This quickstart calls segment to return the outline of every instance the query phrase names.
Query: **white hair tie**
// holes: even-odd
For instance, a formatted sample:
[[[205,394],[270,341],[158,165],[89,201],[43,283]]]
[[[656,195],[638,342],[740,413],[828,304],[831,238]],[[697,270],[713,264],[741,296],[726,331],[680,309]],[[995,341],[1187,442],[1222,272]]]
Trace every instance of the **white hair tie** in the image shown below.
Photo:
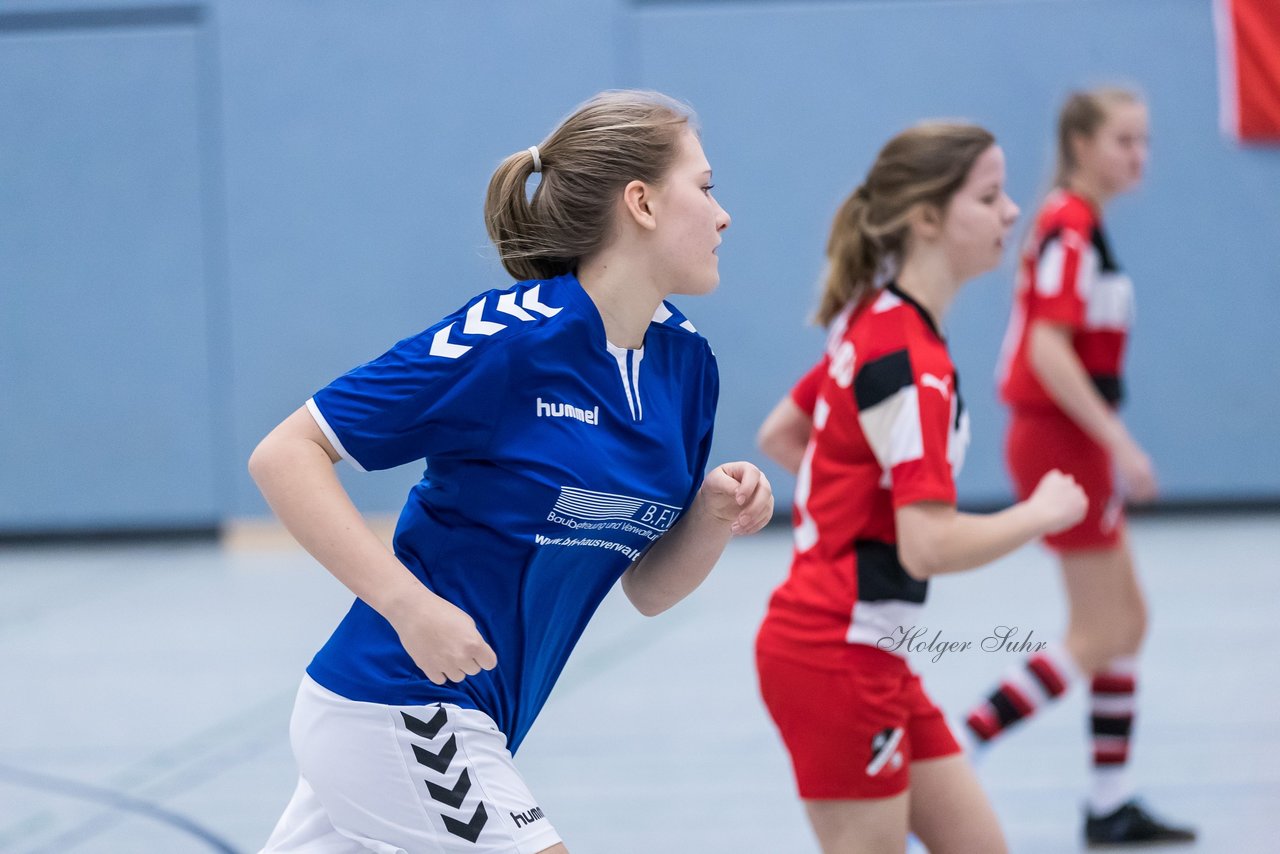
[[[541,173],[541,161],[538,148],[536,145],[528,148],[528,152],[532,155],[533,161],[533,173]]]

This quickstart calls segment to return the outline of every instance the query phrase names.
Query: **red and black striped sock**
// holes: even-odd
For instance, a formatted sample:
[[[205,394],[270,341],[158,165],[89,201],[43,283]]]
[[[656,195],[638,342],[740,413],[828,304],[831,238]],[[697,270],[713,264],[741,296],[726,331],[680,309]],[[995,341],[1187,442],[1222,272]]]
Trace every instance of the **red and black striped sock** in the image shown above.
[[[1032,656],[1023,664],[1009,671],[995,691],[971,710],[966,719],[967,727],[974,740],[980,744],[988,743],[1007,729],[1063,695],[1070,685],[1080,675],[1078,669],[1065,649],[1057,644],[1051,644],[1048,648]]]
[[[1092,787],[1090,805],[1095,814],[1103,815],[1113,811],[1129,799],[1133,793],[1127,770],[1136,700],[1136,659],[1130,656],[1114,660],[1105,669],[1094,674],[1091,684],[1090,720],[1093,755]]]

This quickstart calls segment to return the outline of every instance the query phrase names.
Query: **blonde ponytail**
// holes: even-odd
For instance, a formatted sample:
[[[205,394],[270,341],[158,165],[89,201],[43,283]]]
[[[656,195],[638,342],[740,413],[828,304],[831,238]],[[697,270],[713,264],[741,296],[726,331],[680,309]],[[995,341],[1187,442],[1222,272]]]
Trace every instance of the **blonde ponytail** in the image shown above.
[[[867,229],[866,218],[869,205],[865,188],[860,185],[842,204],[835,217],[826,247],[827,261],[817,319],[825,327],[849,304],[860,301],[872,288],[876,272],[881,263],[882,250]]]
[[[541,164],[535,164],[533,152],[527,148],[506,158],[492,175],[485,201],[486,229],[507,271],[518,280],[548,278],[576,270],[581,259],[601,249],[610,232],[616,199],[629,181],[660,182],[676,158],[681,134],[697,125],[690,107],[658,92],[639,90],[619,90],[600,93],[577,108],[537,147]],[[526,185],[538,165],[539,183],[531,198],[527,196]]]
[[[843,203],[834,218],[827,244],[827,265],[816,321],[826,326],[848,305],[864,299],[880,285],[883,278],[901,263],[909,232],[909,217],[917,205],[932,205],[942,212],[962,185],[977,158],[995,143],[994,137],[983,128],[965,123],[931,122],[914,127],[895,136],[883,147],[864,181]]]

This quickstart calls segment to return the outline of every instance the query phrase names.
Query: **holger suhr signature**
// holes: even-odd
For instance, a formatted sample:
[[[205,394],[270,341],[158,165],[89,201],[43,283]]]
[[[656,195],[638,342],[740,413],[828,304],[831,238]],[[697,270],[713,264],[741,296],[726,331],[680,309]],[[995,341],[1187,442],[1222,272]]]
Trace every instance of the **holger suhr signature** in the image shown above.
[[[944,640],[940,629],[929,638],[929,628],[919,626],[903,627],[899,626],[891,635],[883,637],[877,642],[877,647],[889,652],[902,651],[917,653],[931,653],[933,662],[938,663],[946,653],[971,651],[974,647],[974,641],[962,641]],[[1033,641],[1034,630],[1029,631],[1024,639],[1018,640],[1020,629],[1016,626],[998,626],[978,643],[980,649],[985,652],[1027,653],[1040,651],[1049,646],[1047,642]]]

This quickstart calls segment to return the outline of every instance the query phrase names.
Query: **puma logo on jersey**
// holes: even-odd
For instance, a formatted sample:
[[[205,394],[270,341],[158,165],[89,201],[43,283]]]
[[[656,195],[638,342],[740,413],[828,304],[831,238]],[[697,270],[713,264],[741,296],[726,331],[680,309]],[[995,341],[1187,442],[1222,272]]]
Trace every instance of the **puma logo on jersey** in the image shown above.
[[[515,823],[517,828],[527,825],[544,818],[544,811],[539,807],[535,806],[527,811],[519,813],[510,813],[511,817]]]
[[[589,409],[585,409],[559,402],[545,402],[539,397],[536,402],[536,417],[565,417],[574,419],[590,425],[596,425],[600,423],[598,406]]]
[[[944,397],[949,397],[950,393],[951,377],[940,378],[930,373],[926,372],[921,375],[921,383],[926,387],[936,388]]]
[[[868,776],[876,776],[887,767],[891,773],[900,769],[903,764],[903,756],[898,748],[905,731],[899,727],[885,729],[876,734],[871,740],[872,757],[870,762],[865,769]]]

